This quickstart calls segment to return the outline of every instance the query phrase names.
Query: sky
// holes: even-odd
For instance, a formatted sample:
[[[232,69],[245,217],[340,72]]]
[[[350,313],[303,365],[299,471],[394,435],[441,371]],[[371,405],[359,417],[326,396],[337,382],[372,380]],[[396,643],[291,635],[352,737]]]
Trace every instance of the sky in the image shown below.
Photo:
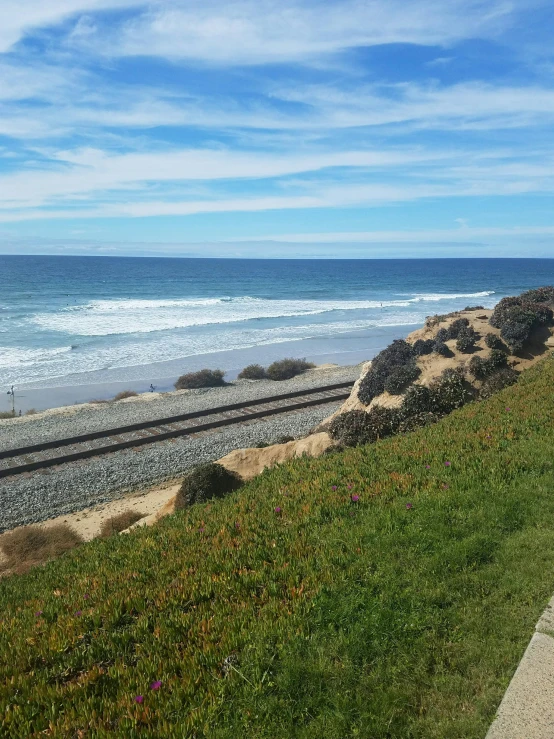
[[[0,253],[261,257],[554,257],[554,6],[550,0],[278,0],[55,0],[0,0]]]

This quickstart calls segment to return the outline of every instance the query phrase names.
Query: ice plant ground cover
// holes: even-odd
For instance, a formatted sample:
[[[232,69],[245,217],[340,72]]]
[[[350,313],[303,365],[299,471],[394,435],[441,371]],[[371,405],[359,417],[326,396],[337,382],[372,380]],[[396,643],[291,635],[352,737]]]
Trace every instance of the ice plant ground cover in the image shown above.
[[[482,739],[538,619],[554,589],[554,359],[550,358],[524,373],[518,384],[481,403],[467,405],[432,427],[313,460],[304,458],[267,472],[226,499],[185,509],[152,528],[88,544],[45,567],[0,583],[0,735],[17,739],[43,735],[55,737],[244,737],[248,739],[342,739],[346,737],[445,739]]]

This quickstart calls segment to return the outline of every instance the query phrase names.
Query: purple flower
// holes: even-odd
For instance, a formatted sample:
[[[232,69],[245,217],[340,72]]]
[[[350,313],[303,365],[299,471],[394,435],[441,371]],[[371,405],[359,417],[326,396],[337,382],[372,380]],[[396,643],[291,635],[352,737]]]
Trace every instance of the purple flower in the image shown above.
[[[153,690],[158,690],[162,685],[162,681],[159,680],[152,683],[151,682],[150,689]]]
[[[75,616],[80,616],[82,615],[82,611],[81,610],[77,610],[75,613]]]
[[[430,465],[426,465],[425,467],[426,469],[430,469],[432,467]]]
[[[355,503],[359,501],[360,497],[359,495],[355,494],[351,496],[351,501]]]
[[[135,702],[139,704],[142,704],[144,700],[144,697],[141,695],[137,695],[134,699]]]
[[[508,412],[512,409],[508,408],[510,407],[506,407],[505,411],[506,410]]]
[[[443,484],[442,486],[444,490],[448,489],[449,485],[448,487],[448,484]]]
[[[350,482],[347,486],[347,487],[349,490],[353,488],[353,484],[351,483]]]
[[[449,461],[447,461],[444,463],[446,467],[450,467],[451,466],[451,462]]]
[[[277,514],[281,513],[281,507],[277,506],[274,510]]]
[[[487,435],[486,438],[488,439],[492,438],[491,435]]]
[[[203,533],[205,529],[203,528],[205,527],[200,527],[199,529],[199,533]]]
[[[90,596],[88,593],[84,595],[84,599],[87,600],[91,597]]]
[[[337,486],[335,485],[334,485],[330,488],[334,491],[338,490],[337,489]]]
[[[40,617],[42,615],[43,611],[41,610],[36,612],[35,613],[35,617]]]
[[[413,508],[413,504],[411,503],[407,503],[406,505],[406,509],[408,509],[408,510]]]
[[[236,529],[240,529],[240,524],[239,522],[235,522],[235,527]]]

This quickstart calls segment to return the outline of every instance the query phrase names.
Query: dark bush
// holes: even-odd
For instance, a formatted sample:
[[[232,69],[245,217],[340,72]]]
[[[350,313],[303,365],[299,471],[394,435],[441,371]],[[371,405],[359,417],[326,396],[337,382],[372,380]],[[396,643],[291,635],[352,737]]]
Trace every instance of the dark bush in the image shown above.
[[[188,389],[192,389],[222,386],[226,384],[223,378],[226,373],[220,370],[201,369],[202,370],[180,376],[174,385],[177,390]]]
[[[403,418],[398,428],[398,433],[408,433],[414,431],[419,428],[435,423],[441,419],[441,415],[436,413],[428,412],[423,412]]]
[[[447,328],[440,328],[435,337],[435,343],[440,342],[445,342],[449,340],[451,338],[449,329]]]
[[[420,376],[422,370],[414,363],[399,367],[393,370],[387,377],[384,384],[384,390],[391,394],[395,395],[400,394]]]
[[[488,333],[485,337],[485,343],[488,348],[500,350],[507,350],[506,346],[499,336],[493,333]]]
[[[518,372],[508,367],[507,367],[496,372],[485,379],[480,390],[480,398],[485,399],[507,387],[516,383],[519,376]]]
[[[369,405],[372,400],[383,392],[385,387],[385,381],[394,369],[406,365],[413,364],[415,355],[412,346],[404,340],[395,340],[385,349],[380,352],[372,362],[371,368],[361,381],[358,393],[359,400],[365,405]]]
[[[475,344],[477,339],[477,335],[472,327],[467,326],[462,328],[459,332],[456,342],[456,349],[463,353],[469,353],[475,348]]]
[[[471,373],[477,379],[483,379],[496,372],[507,365],[507,358],[505,353],[495,348],[487,359],[476,356],[472,357],[469,364],[469,369]]]
[[[258,380],[266,378],[266,372],[263,366],[259,364],[250,364],[243,369],[238,375],[238,378],[241,379]]]
[[[134,391],[130,390],[125,390],[120,392],[114,397],[114,401],[118,401],[132,397],[137,397],[138,393]]]
[[[401,407],[401,412],[404,419],[410,416],[425,414],[432,411],[434,406],[431,390],[426,386],[414,384],[405,393]]]
[[[546,286],[526,291],[519,296],[523,302],[536,303],[554,304],[554,286]]]
[[[347,412],[339,415],[330,423],[329,432],[332,438],[344,446],[356,446],[375,442],[379,439],[393,435],[398,429],[401,419],[400,412],[396,409],[387,408],[380,406],[375,406],[368,412],[357,410]]]
[[[458,369],[447,369],[431,384],[430,389],[432,396],[432,408],[433,412],[441,414],[447,414],[467,403],[471,400],[473,396],[464,379],[463,372]]]
[[[465,332],[469,329],[469,320],[466,318],[459,318],[452,322],[452,323],[448,329],[448,339],[456,339]]]
[[[99,535],[102,538],[106,538],[124,531],[143,517],[143,514],[129,509],[107,519],[102,524]]]
[[[15,417],[14,413],[10,411],[8,412],[0,412],[0,419],[10,419]]]
[[[205,463],[194,468],[184,479],[176,498],[176,509],[180,509],[197,503],[201,503],[214,498],[220,498],[241,487],[243,483],[242,478],[237,474],[228,470],[218,463]]]
[[[452,353],[448,346],[444,342],[440,341],[435,341],[434,346],[434,352],[444,357],[448,357],[452,356]]]
[[[286,358],[284,359],[273,362],[267,369],[266,374],[269,379],[276,381],[280,381],[290,379],[305,372],[306,370],[314,368],[314,364],[303,359]]]
[[[413,345],[413,351],[416,356],[421,356],[433,353],[435,341],[432,339],[424,340],[419,338]]]
[[[478,305],[480,306],[466,306],[464,309],[464,311],[472,311],[483,310],[485,309],[484,306]]]
[[[546,298],[548,302],[552,302],[551,298],[554,290],[551,286],[529,291],[521,296],[505,298],[500,301],[495,308],[490,320],[491,325],[501,330],[501,336],[513,352],[518,352],[522,350],[525,344],[529,339],[535,327],[551,324],[553,319],[552,309],[545,302],[537,302],[542,298]]]

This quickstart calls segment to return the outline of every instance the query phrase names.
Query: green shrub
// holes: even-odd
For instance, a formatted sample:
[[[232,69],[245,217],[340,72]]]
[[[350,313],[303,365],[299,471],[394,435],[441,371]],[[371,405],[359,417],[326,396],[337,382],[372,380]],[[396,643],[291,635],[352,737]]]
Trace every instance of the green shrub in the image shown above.
[[[134,391],[130,390],[125,390],[120,392],[114,397],[114,401],[118,401],[132,397],[137,397],[138,393]]]
[[[399,433],[408,433],[414,431],[419,428],[435,423],[440,420],[442,416],[439,414],[431,412],[422,412],[403,418],[399,425],[398,430]]]
[[[521,296],[504,298],[496,306],[490,319],[490,324],[501,330],[501,336],[513,352],[520,352],[536,327],[551,324],[553,319],[553,312],[547,303],[536,302],[543,297],[548,298],[549,302],[554,288],[550,287],[544,287],[525,293]]]
[[[218,369],[215,370],[205,369],[196,372],[185,374],[179,377],[174,386],[178,390],[223,386],[226,384],[224,379],[225,372]]]
[[[238,376],[239,379],[260,380],[266,378],[266,371],[264,367],[259,364],[250,364],[241,371]]]
[[[518,297],[524,302],[535,303],[554,304],[554,286],[547,286],[534,289],[532,289],[523,293]]]
[[[176,498],[176,509],[184,508],[197,503],[201,503],[216,498],[221,498],[231,492],[240,488],[243,484],[242,478],[237,474],[228,470],[218,463],[205,463],[194,468],[191,472],[187,474],[183,481]]]
[[[485,337],[485,343],[488,348],[492,349],[503,350],[507,350],[506,346],[500,337],[493,333],[487,333]]]
[[[10,410],[9,412],[0,412],[0,419],[10,419],[15,417],[14,412],[13,414]]]
[[[403,393],[405,389],[417,379],[421,373],[420,368],[415,363],[395,368],[387,377],[384,384],[384,390],[391,394],[396,395]]]
[[[441,414],[447,414],[469,402],[474,397],[464,380],[463,371],[456,369],[446,369],[430,386],[432,397],[433,412]]]
[[[314,368],[314,364],[303,359],[286,358],[284,359],[273,362],[267,369],[266,374],[269,379],[276,381],[280,381],[290,379],[305,372],[306,370]]]
[[[472,311],[483,310],[485,309],[484,306],[480,305],[478,306],[466,306],[464,309],[464,311]]]
[[[519,373],[511,368],[507,367],[497,371],[486,378],[483,383],[479,394],[481,399],[485,399],[498,392],[516,383],[519,377]]]
[[[344,446],[355,446],[373,443],[379,439],[388,437],[397,432],[401,419],[400,412],[396,409],[387,408],[380,406],[374,406],[370,411],[354,410],[338,415],[331,423],[329,429],[330,436]]]
[[[456,342],[456,349],[463,353],[469,353],[475,348],[475,344],[477,339],[477,335],[472,327],[467,326],[460,329]]]
[[[424,339],[418,339],[413,345],[413,351],[416,356],[421,356],[433,353],[435,341],[432,339],[422,340]]]
[[[266,448],[278,444],[283,444],[288,443],[295,440],[294,436],[284,435],[279,437],[269,442],[260,442],[256,444],[254,448]]]
[[[465,318],[459,318],[452,322],[452,323],[448,329],[448,339],[456,339],[460,336],[468,331],[469,327],[469,319]]]
[[[505,353],[497,349],[493,349],[489,357],[484,359],[478,356],[472,357],[469,364],[469,369],[472,375],[477,379],[483,379],[496,372],[507,365],[507,358]]]
[[[413,384],[405,393],[401,407],[401,411],[403,418],[419,415],[432,412],[434,408],[433,398],[431,391],[426,385]]]
[[[435,341],[434,346],[434,352],[442,356],[447,357],[452,356],[452,353],[447,344],[442,341]]]
[[[435,337],[435,343],[448,341],[451,338],[449,329],[445,328],[440,328]]]
[[[369,405],[373,399],[379,395],[384,391],[386,379],[393,371],[399,367],[413,364],[415,355],[412,346],[404,340],[395,340],[375,357],[369,370],[361,381],[358,392],[358,399],[365,405]]]
[[[111,517],[105,520],[102,525],[99,534],[100,538],[106,538],[124,531],[145,516],[143,514],[129,509]]]

